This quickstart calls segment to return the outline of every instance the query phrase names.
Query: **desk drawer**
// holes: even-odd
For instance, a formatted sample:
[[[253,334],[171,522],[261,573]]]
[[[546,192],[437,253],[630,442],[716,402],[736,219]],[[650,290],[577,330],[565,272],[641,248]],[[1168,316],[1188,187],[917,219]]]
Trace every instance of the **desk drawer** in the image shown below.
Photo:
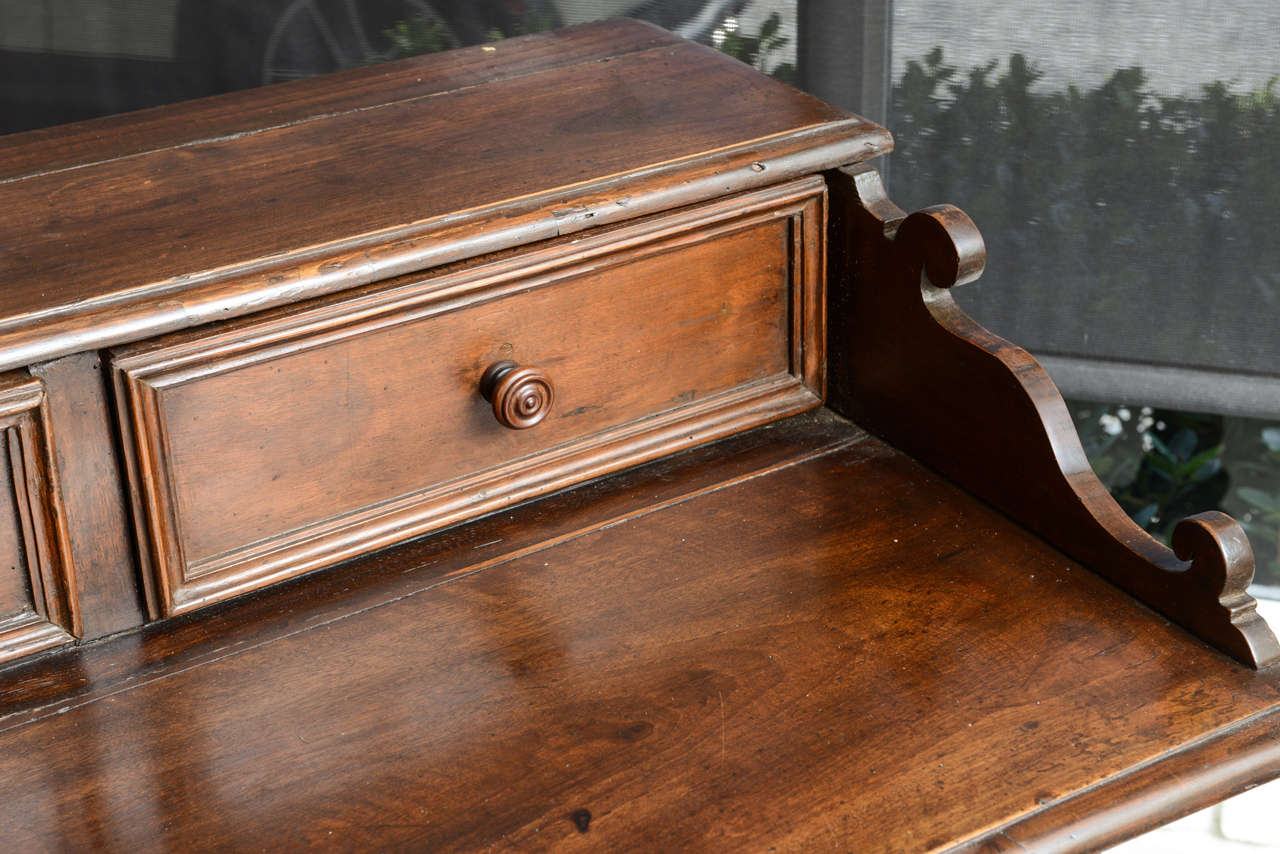
[[[150,605],[154,616],[179,613],[608,472],[819,405],[823,383],[823,183],[816,177],[445,271],[395,281],[349,296],[117,350],[113,364]],[[479,389],[486,369],[501,361],[539,369],[555,392],[541,422],[524,430],[503,425]],[[506,403],[537,409],[536,395],[522,395],[508,381]]]

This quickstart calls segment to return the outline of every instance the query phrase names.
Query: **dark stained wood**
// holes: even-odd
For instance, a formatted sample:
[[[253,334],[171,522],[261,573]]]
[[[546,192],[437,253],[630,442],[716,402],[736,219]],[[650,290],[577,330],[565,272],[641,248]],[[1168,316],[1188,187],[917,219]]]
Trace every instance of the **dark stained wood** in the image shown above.
[[[1091,469],[1057,388],[1030,354],[983,329],[960,310],[946,289],[978,277],[984,264],[983,242],[972,222],[957,209],[944,205],[907,216],[886,198],[876,172],[848,170],[831,175],[832,229],[841,243],[831,254],[833,316],[831,350],[843,356],[833,371],[831,406],[974,492],[1144,602],[1241,661],[1260,667],[1280,659],[1280,645],[1245,590],[1253,578],[1253,555],[1241,526],[1221,513],[1199,514],[1177,524],[1171,551],[1140,529],[1119,507]]]
[[[82,637],[90,639],[135,627],[144,621],[143,600],[135,558],[123,473],[119,464],[114,416],[108,394],[109,382],[98,353],[87,353],[33,366],[32,371],[45,388],[62,499],[66,519],[69,556],[77,571],[75,597],[80,606]]]
[[[1018,837],[1015,821],[1077,820],[1069,805],[1109,792],[1124,801],[1156,759],[1207,784],[1216,772],[1190,769],[1228,743],[1234,759],[1226,783],[1235,789],[1276,775],[1274,717],[1280,706],[1280,677],[1232,663],[988,507],[855,427],[798,441],[788,422],[737,441],[781,441],[782,449],[745,467],[724,447],[681,470],[678,458],[661,463],[654,503],[634,505],[635,478],[614,490],[609,480],[472,525],[472,537],[502,528],[530,545],[475,550],[463,540],[453,543],[447,575],[425,565],[326,602],[281,590],[183,622],[190,660],[163,660],[170,633],[155,631],[56,656],[57,675],[32,673],[32,691],[59,679],[69,692],[22,711],[22,693],[10,691],[0,726],[0,825],[15,848],[158,850],[484,850],[933,851]],[[1177,805],[1156,800],[1099,833],[1116,840]],[[155,660],[147,675],[115,673],[94,684],[104,662]],[[595,522],[566,530],[562,515],[592,514]],[[623,501],[622,515],[594,515],[612,500]],[[218,648],[228,628],[246,635]]]
[[[71,558],[55,460],[50,446],[47,396],[42,382],[21,373],[0,375],[0,661],[6,661],[67,642],[82,632],[79,603],[76,597],[75,566]]]
[[[549,376],[538,368],[518,365],[514,360],[504,359],[493,363],[484,372],[480,379],[479,390],[482,396],[491,403],[495,418],[501,425],[510,429],[528,429],[542,422],[554,405],[555,396],[554,385]]]
[[[530,73],[494,73],[494,79],[405,99],[394,86],[390,101],[265,129],[102,160],[16,178],[0,187],[0,367],[25,364],[260,310],[469,257],[784,181],[884,152],[890,144],[884,130],[780,84],[712,50],[678,40],[635,51],[636,23],[616,22],[621,52]],[[436,61],[448,81],[452,62],[469,67],[471,54]],[[125,150],[127,143],[106,142],[106,151]],[[69,132],[78,148],[84,133]]]
[[[821,253],[824,190],[820,179],[810,178],[636,223],[573,243],[564,243],[341,301],[126,348],[113,357],[152,614],[172,615],[616,469],[819,405],[822,386]],[[513,431],[501,425],[479,391],[486,367],[506,356],[540,366],[556,376],[556,407],[536,430]]]
[[[1258,785],[1280,774],[1280,708],[1272,708],[1241,724],[1229,727],[1166,758],[1137,769],[1118,780],[1058,801],[1052,801],[1028,815],[955,849],[957,854],[1015,851],[1048,854],[1101,850]]]
[[[215,658],[288,635],[330,619],[336,599],[352,612],[366,610],[394,599],[417,594],[448,579],[534,553],[633,516],[652,506],[664,506],[714,488],[723,481],[745,479],[866,437],[846,421],[820,409],[667,457],[531,502],[367,555],[323,572],[288,581],[211,608],[146,626],[130,642],[114,641],[52,652],[23,662],[10,662],[0,681],[0,730],[98,691],[109,692],[136,681],[159,678]]]

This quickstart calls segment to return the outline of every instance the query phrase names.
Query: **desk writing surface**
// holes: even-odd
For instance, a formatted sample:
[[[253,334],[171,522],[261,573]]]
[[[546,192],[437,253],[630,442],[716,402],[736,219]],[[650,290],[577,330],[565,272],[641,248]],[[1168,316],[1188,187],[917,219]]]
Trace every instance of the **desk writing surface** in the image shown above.
[[[428,539],[354,564],[323,584],[348,591],[329,599],[313,586],[271,591],[216,612],[217,638],[193,622],[67,654],[11,683],[0,740],[0,830],[28,848],[107,846],[139,851],[219,845],[243,849],[270,839],[275,849],[765,850],[926,851],[990,836],[1009,822],[1051,818],[1092,793],[1115,791],[1204,744],[1253,737],[1253,756],[1280,737],[1280,680],[1226,659],[905,456],[828,414],[799,418],[466,526],[437,541]]]

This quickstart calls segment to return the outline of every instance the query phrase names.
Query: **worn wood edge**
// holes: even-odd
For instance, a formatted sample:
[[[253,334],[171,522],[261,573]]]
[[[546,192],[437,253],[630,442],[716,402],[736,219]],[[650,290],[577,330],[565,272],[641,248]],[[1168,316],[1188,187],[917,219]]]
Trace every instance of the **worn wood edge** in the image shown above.
[[[42,175],[73,170],[162,151],[225,141],[338,116],[536,75],[578,65],[611,60],[685,42],[658,26],[631,18],[612,18],[541,33],[503,39],[499,45],[476,45],[312,77],[215,95],[6,135],[0,139],[0,185]],[[87,146],[98,149],[78,158],[69,153],[58,156],[56,149]],[[22,162],[33,158],[44,164],[53,159],[55,166],[23,172]],[[422,84],[444,71],[450,84],[423,89]],[[169,135],[157,139],[158,125],[180,119]],[[489,71],[514,62],[516,71],[490,76]],[[606,51],[599,48],[592,39],[603,39],[607,43],[622,41]],[[365,96],[370,88],[376,97]]]
[[[36,653],[58,647],[76,640],[76,637],[38,613],[31,612],[0,621],[0,663],[14,661]]]
[[[826,318],[827,196],[825,182],[815,178],[819,182],[815,192],[801,199],[800,207],[789,216],[790,255],[792,266],[792,332],[791,371],[805,382],[822,399],[826,399],[826,349],[827,341]]]
[[[30,412],[28,425],[19,429],[27,478],[29,499],[33,508],[38,504],[38,516],[33,512],[33,522],[37,524],[36,546],[40,557],[40,567],[45,579],[46,605],[48,617],[77,638],[83,634],[83,623],[77,591],[76,570],[63,500],[55,444],[55,435],[44,381],[31,377],[41,388],[41,400]]]
[[[1010,822],[946,850],[951,854],[992,854],[1009,851],[1054,854],[1099,851],[1280,777],[1280,709],[1273,708],[1207,735],[1171,753],[1159,755],[1127,771],[1045,805]]]
[[[141,383],[132,382],[124,371],[111,369],[111,380],[115,392],[116,410],[134,540],[142,584],[142,592],[147,615],[154,619],[164,613],[164,603],[170,600],[174,580],[171,572],[159,570],[180,561],[180,548],[171,528],[150,523],[165,514],[167,496],[172,494],[173,486],[168,477],[157,477],[155,461],[169,455],[167,431],[158,406],[155,390]],[[139,429],[139,425],[147,425],[152,429]]]
[[[530,247],[505,257],[482,257],[456,269],[435,270],[376,283],[372,289],[260,312],[249,318],[117,347],[110,352],[112,369],[157,388],[167,388],[305,349],[310,349],[547,286],[575,276],[601,273],[653,253],[671,251],[721,238],[781,218],[791,219],[794,259],[803,259],[795,273],[795,294],[822,284],[824,271],[802,246],[806,230],[819,235],[825,222],[825,184],[819,176],[808,177],[598,230],[575,240]],[[815,340],[818,352],[825,341]]]
[[[854,420],[926,463],[1167,617],[1240,662],[1259,668],[1280,660],[1280,644],[1246,591],[1253,577],[1253,556],[1243,529],[1223,513],[1200,513],[1177,524],[1172,552],[1132,522],[1093,473],[1057,387],[1030,354],[984,329],[961,311],[947,289],[978,278],[985,264],[985,246],[973,221],[951,205],[928,208],[908,216],[888,199],[877,173],[865,168],[840,170],[829,177],[834,207],[842,205],[844,268],[855,294],[875,288],[874,302],[854,302],[850,343],[859,352],[842,407]],[[973,446],[1022,454],[1041,471],[1042,480],[1029,470],[1004,482],[974,468]],[[885,341],[872,305],[909,327],[913,347],[926,340],[937,352],[903,357],[901,342]],[[957,389],[981,387],[1011,408],[1001,415],[981,411],[981,400],[956,396]],[[1009,465],[995,450],[982,462],[991,467]]]
[[[160,282],[146,283],[115,294],[0,320],[0,371],[91,349],[105,348],[328,294],[478,256],[717,198],[728,192],[751,190],[867,159],[891,150],[889,133],[858,117],[786,132],[533,195],[273,255]]]
[[[170,559],[149,568],[156,586],[155,618],[178,615],[425,534],[454,524],[736,433],[821,406],[822,400],[793,376],[786,375],[735,389],[675,411],[628,424],[552,450],[352,513],[328,520],[191,565],[182,562],[180,544]],[[177,531],[177,520],[170,516],[163,525],[150,524],[149,528]]]

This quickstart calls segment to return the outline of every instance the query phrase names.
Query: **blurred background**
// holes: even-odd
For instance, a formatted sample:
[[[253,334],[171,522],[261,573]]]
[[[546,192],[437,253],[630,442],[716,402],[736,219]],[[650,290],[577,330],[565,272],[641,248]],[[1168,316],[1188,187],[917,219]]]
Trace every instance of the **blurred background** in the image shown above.
[[[1081,2],[966,0],[202,0],[0,0],[0,132],[9,133],[526,34],[610,16],[640,17],[712,46],[776,77],[890,126],[899,146],[884,168],[891,192],[905,209],[950,200],[976,219],[989,244],[988,274],[956,296],[987,327],[1027,347],[1045,364],[1066,395],[1095,468],[1133,519],[1163,540],[1180,517],[1205,509],[1223,509],[1245,522],[1258,555],[1258,595],[1280,598],[1280,261],[1280,83],[1280,5],[1272,0],[1085,0]]]

